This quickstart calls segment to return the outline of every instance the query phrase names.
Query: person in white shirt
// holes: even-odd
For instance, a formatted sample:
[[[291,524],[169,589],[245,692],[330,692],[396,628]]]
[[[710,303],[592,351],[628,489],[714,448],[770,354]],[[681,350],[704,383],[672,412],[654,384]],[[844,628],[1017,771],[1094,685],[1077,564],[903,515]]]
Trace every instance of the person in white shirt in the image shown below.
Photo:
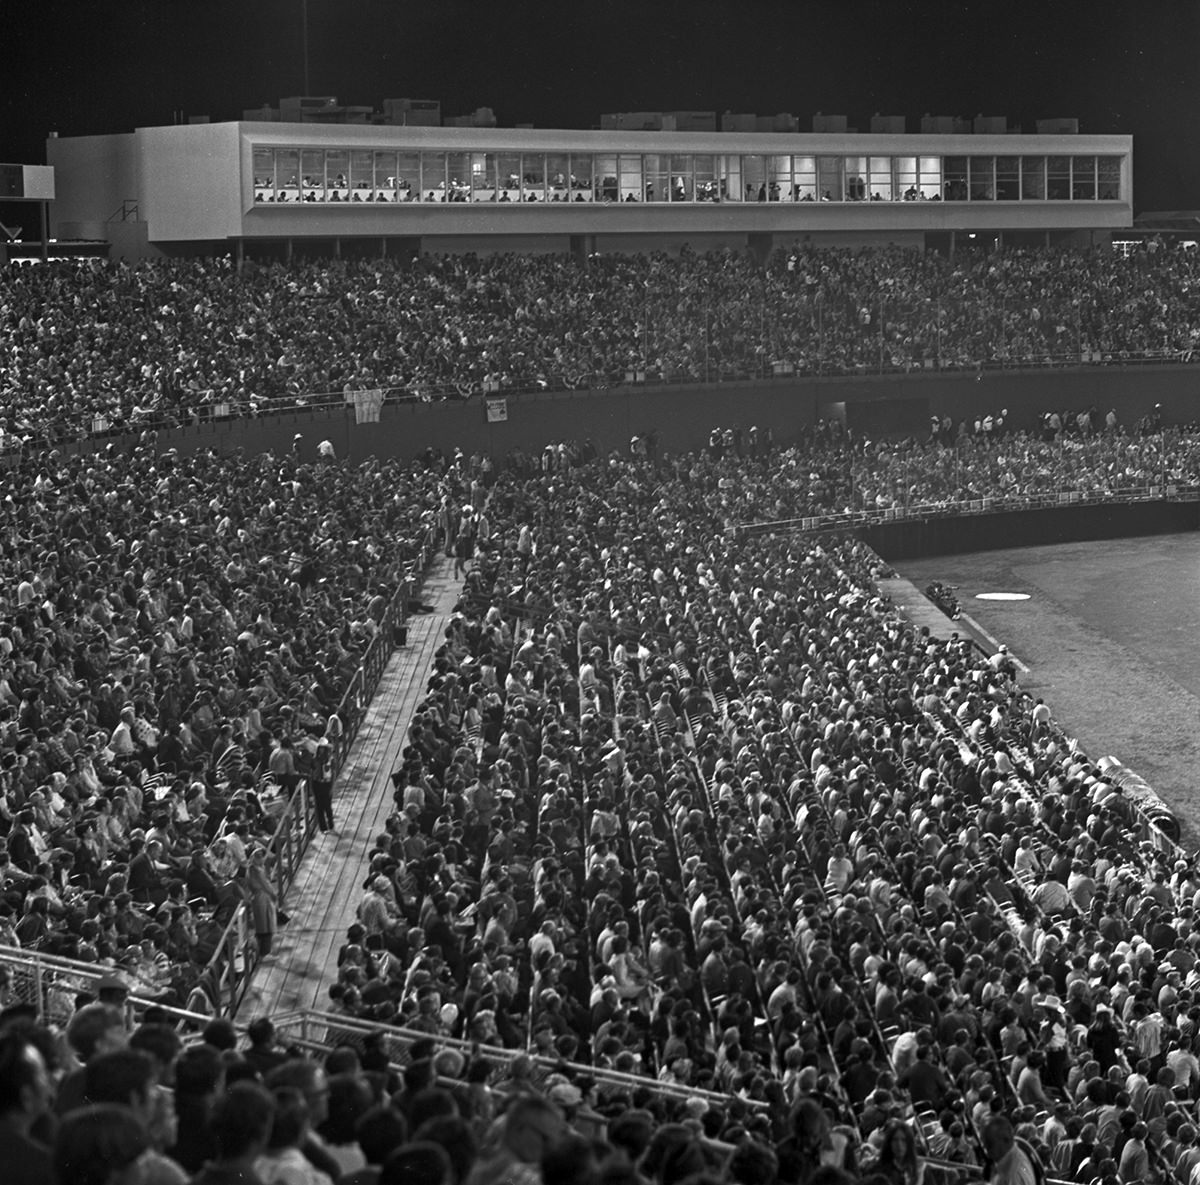
[[[133,730],[136,718],[133,708],[126,708],[121,711],[119,723],[113,731],[109,741],[109,747],[118,758],[122,758],[132,756],[135,750],[135,744],[133,736]]]
[[[1033,842],[1026,837],[1021,839],[1013,858],[1013,869],[1018,875],[1036,873],[1041,871],[1041,865],[1034,849]]]
[[[827,891],[831,890],[836,893],[843,892],[854,876],[854,866],[852,861],[848,858],[844,844],[839,843],[835,846],[830,860],[828,864],[825,885]]]
[[[548,920],[542,924],[541,930],[529,939],[529,952],[531,964],[536,966],[540,955],[547,952],[552,955],[556,952],[555,940],[556,928],[554,922]]]
[[[1035,905],[1045,914],[1051,916],[1058,916],[1068,913],[1072,905],[1072,899],[1066,887],[1049,873],[1046,873],[1041,883],[1033,890],[1031,897]]]
[[[1194,1097],[1196,1088],[1200,1081],[1200,1059],[1186,1047],[1181,1046],[1172,1049],[1167,1053],[1166,1064],[1175,1076],[1175,1086],[1177,1090],[1185,1091],[1188,1097]]]
[[[17,588],[17,603],[20,608],[29,604],[34,600],[36,593],[32,572],[24,572]]]

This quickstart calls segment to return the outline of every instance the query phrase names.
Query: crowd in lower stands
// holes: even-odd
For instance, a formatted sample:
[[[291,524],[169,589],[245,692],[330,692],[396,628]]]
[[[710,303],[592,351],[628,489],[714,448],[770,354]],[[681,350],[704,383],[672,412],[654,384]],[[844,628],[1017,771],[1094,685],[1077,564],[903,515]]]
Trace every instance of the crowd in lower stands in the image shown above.
[[[1135,842],[1128,804],[1012,679],[1008,660],[914,632],[875,593],[879,562],[859,545],[758,539],[732,550],[722,534],[725,473],[755,476],[752,462],[711,456],[668,478],[650,465],[600,459],[538,477],[502,482],[492,495],[493,518],[509,529],[480,553],[396,778],[396,812],[369,854],[359,925],[348,936],[333,997],[348,1013],[594,1067],[561,1098],[609,1118],[653,1096],[603,1080],[605,1070],[726,1096],[727,1104],[657,1098],[657,1123],[690,1125],[698,1157],[714,1154],[704,1138],[763,1147],[764,1168],[714,1180],[846,1180],[819,1167],[907,1182],[990,1167],[1000,1181],[1042,1172],[1084,1182],[1191,1174],[1200,1068],[1195,1056],[1193,868]]]
[[[0,624],[1,940],[102,965],[96,998],[50,1001],[49,1012],[71,1018],[60,1041],[0,973],[0,1153],[12,1182],[429,1182],[433,1185],[711,1185],[1001,1182],[1199,1181],[1198,868],[1174,849],[1141,842],[1135,810],[1014,679],[1008,658],[913,629],[877,591],[883,562],[853,539],[733,535],[731,525],[840,508],[852,488],[940,497],[1039,489],[1039,480],[1115,490],[1145,471],[1195,480],[1192,436],[1089,431],[970,437],[970,477],[948,479],[946,445],[866,446],[831,428],[785,449],[720,431],[704,454],[609,456],[571,445],[491,475],[478,457],[314,467],[292,458],[132,453],[23,461],[1,477],[8,603]],[[164,1011],[127,1030],[126,995],[196,1008],[213,935],[244,902],[268,958],[277,917],[269,842],[273,815],[349,722],[335,709],[388,598],[429,530],[466,571],[465,586],[394,777],[395,810],[366,855],[359,919],[344,942],[329,1002],[355,1027],[323,1062],[277,1041],[267,1020],[241,1038],[227,1021],[213,1021],[185,1050]],[[388,1045],[358,1024],[401,1026],[405,1043]]]
[[[161,423],[259,412],[341,398],[344,391],[386,390],[391,398],[464,397],[487,390],[603,387],[642,380],[678,382],[789,373],[833,374],[989,365],[1091,364],[1145,358],[1190,359],[1200,333],[1199,254],[1179,249],[1125,257],[1112,251],[1020,250],[946,257],[893,247],[859,252],[797,244],[761,264],[751,255],[732,252],[594,256],[585,260],[559,256],[422,257],[415,261],[330,261],[236,268],[228,258],[118,262],[78,261],[0,269],[0,397],[4,445]]]
[[[219,1022],[185,1055],[163,1024],[143,1024],[125,1052],[122,1014],[99,1002],[74,1013],[62,1050],[15,1005],[6,1016],[5,1129],[40,1181],[53,1145],[63,1180],[119,1180],[122,1156],[155,1179],[226,1180],[239,1164],[265,1181],[332,1178],[386,1161],[383,1179],[446,1181],[843,1181],[853,1174],[907,1182],[992,1168],[1006,1180],[1033,1168],[1082,1183],[1173,1172],[1186,1185],[1195,1150],[1194,872],[1132,844],[1124,802],[1012,681],[1005,663],[912,632],[875,593],[879,561],[854,542],[814,546],[786,536],[731,545],[726,528],[751,517],[792,517],[895,497],[898,481],[924,501],[1055,487],[1118,489],[1152,472],[1194,481],[1194,441],[1116,432],[970,437],[970,461],[948,481],[946,445],[865,447],[833,429],[782,451],[728,430],[700,457],[619,459],[564,445],[549,463],[518,460],[494,489],[478,458],[342,469],[268,457],[45,456],[6,475],[10,599],[3,625],[4,939],[114,968],[106,991],[194,1004],[213,937],[238,902],[250,905],[267,955],[276,918],[266,841],[275,809],[344,726],[334,707],[422,531],[474,563],[395,780],[396,811],[369,854],[359,923],[347,937],[331,998],[344,1013],[426,1034],[397,1084],[377,1049],[339,1050],[324,1068],[257,1042],[241,1054]],[[523,1052],[501,1063],[437,1046],[449,1036]],[[80,1064],[57,1083],[58,1133],[48,1128],[49,1078]],[[173,1128],[164,1084],[193,1121]]]

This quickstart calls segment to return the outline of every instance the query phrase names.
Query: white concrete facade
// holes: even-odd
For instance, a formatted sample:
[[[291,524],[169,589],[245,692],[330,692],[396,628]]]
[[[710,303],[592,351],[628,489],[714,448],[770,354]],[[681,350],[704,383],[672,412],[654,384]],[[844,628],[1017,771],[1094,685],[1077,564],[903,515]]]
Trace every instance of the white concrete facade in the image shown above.
[[[921,243],[927,235],[977,231],[1052,234],[1111,231],[1132,226],[1132,137],[1099,135],[939,135],[714,133],[481,129],[231,122],[218,124],[141,128],[130,134],[50,139],[46,157],[57,173],[57,195],[51,211],[52,233],[60,237],[101,237],[115,218],[143,223],[147,248],[283,241],[404,239],[432,249],[450,242],[488,249],[531,241],[647,243],[662,237],[736,242],[811,236],[814,241]]]

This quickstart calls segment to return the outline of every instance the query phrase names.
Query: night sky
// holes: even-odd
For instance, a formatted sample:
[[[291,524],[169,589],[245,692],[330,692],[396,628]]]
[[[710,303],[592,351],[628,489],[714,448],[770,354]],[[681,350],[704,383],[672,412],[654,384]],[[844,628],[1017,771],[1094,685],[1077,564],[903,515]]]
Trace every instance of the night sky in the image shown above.
[[[803,128],[814,113],[843,114],[864,131],[872,113],[904,114],[915,132],[921,115],[1003,115],[1032,133],[1036,117],[1078,117],[1084,132],[1133,134],[1135,159],[1135,211],[1200,208],[1200,5],[1191,0],[1150,0],[1138,6],[1075,0],[865,3],[860,0],[691,0],[587,0],[559,4],[548,0],[308,0],[310,92],[377,108],[388,97],[439,98],[446,116],[490,105],[502,124],[591,128],[605,111],[684,109],[796,114]],[[41,0],[0,6],[0,161],[43,163],[46,132],[74,135],[132,130],[136,126],[174,122],[178,113],[236,120],[243,110],[303,92],[302,0]]]

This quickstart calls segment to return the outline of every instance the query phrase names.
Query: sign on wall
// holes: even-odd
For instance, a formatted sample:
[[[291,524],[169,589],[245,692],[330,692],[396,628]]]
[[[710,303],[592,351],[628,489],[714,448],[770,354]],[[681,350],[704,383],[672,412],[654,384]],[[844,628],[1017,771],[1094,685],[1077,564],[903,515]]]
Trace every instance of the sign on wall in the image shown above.
[[[487,422],[492,423],[506,422],[508,418],[507,398],[503,397],[498,398],[489,398],[485,400]]]
[[[50,166],[36,166],[16,164],[0,164],[0,199],[7,200],[52,201],[55,197],[55,185],[54,168]]]

